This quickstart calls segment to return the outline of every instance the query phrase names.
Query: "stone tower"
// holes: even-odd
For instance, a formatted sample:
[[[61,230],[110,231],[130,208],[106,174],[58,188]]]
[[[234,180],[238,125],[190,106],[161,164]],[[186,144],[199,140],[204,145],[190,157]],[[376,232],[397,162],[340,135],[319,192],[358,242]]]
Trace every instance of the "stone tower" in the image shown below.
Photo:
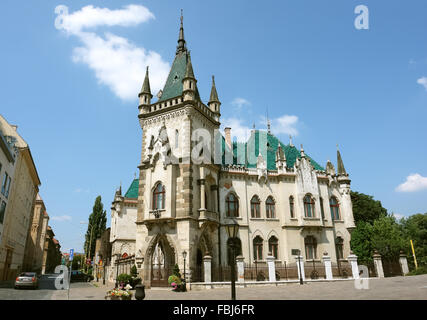
[[[199,157],[210,157],[207,146],[211,147],[213,143],[210,138],[219,127],[219,101],[214,82],[209,107],[203,103],[200,97],[190,55],[184,37],[183,18],[182,15],[177,48],[174,60],[163,90],[159,92],[157,101],[153,103],[149,80],[148,67],[139,97],[139,120],[142,131],[142,139],[141,162],[139,166],[139,179],[136,245],[136,260],[139,272],[147,285],[163,285],[172,271],[174,264],[178,264],[182,273],[184,267],[183,252],[187,252],[186,263],[186,275],[191,274],[190,268],[201,263],[203,256],[207,254],[213,255],[218,248],[217,243],[218,214],[217,197],[218,174],[220,167],[213,164],[202,164]],[[202,147],[197,149],[200,142]]]

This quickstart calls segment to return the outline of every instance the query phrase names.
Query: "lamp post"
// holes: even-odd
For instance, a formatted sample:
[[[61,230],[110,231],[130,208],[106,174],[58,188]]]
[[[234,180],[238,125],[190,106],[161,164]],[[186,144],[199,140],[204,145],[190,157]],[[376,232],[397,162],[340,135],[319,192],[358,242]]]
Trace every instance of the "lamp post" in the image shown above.
[[[231,273],[231,300],[236,300],[235,279],[235,269],[236,265],[235,250],[235,237],[236,239],[238,233],[239,227],[238,223],[234,220],[233,221],[233,222],[229,224],[225,225],[228,236],[231,240],[230,242],[229,240],[229,245],[232,252]]]
[[[184,276],[183,280],[184,284],[184,289],[186,292],[186,262],[187,252],[184,250],[182,253],[182,254],[184,261]]]

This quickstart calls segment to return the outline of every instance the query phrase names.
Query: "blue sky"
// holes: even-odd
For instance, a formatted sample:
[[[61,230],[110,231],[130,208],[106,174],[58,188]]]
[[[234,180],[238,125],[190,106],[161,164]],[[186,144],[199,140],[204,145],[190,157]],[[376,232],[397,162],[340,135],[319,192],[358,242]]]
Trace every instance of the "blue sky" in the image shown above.
[[[427,4],[423,1],[377,1],[369,0],[303,1],[82,1],[17,1],[3,0],[0,27],[2,35],[0,92],[2,99],[1,113],[10,123],[18,125],[18,130],[30,146],[42,183],[40,192],[51,218],[50,222],[64,250],[71,248],[81,252],[86,226],[79,221],[87,221],[96,195],[101,195],[109,219],[111,198],[122,180],[124,190],[131,183],[140,160],[141,132],[137,118],[137,93],[143,81],[145,65],[149,64],[153,92],[161,88],[175,53],[178,35],[180,9],[184,9],[184,30],[201,96],[207,103],[213,73],[222,107],[222,120],[241,138],[254,122],[257,128],[264,128],[267,107],[273,130],[286,144],[290,133],[296,146],[303,144],[305,152],[322,165],[329,159],[336,164],[336,144],[340,145],[345,166],[351,177],[353,190],[373,195],[390,211],[403,216],[427,211],[426,125],[427,107]],[[369,30],[357,30],[354,25],[356,6],[361,4],[369,7]],[[73,19],[63,30],[55,28],[55,7],[66,4]]]

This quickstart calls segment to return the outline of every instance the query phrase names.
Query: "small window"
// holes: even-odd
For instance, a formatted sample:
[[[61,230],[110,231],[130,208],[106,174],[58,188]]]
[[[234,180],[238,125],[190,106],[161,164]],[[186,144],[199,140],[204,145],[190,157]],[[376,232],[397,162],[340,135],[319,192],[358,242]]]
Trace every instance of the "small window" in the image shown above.
[[[256,195],[252,197],[251,202],[251,217],[254,218],[259,218],[261,217],[260,210],[260,201],[258,197]]]
[[[320,198],[320,203],[321,215],[322,219],[325,219],[324,210],[323,202],[323,198]]]
[[[155,188],[153,192],[153,204],[152,208],[153,210],[164,209],[165,207],[165,190],[164,186],[160,183],[158,183]]]
[[[317,243],[316,239],[312,236],[308,236],[305,238],[305,242],[306,258],[308,260],[317,259]]]
[[[306,195],[304,198],[304,209],[305,217],[315,217],[314,206],[314,202],[313,198],[309,195]]]
[[[269,248],[269,253],[270,253],[276,258],[274,259],[278,259],[278,240],[275,236],[271,236],[268,242]]]
[[[175,132],[175,148],[178,148],[179,146],[179,133],[177,129]]]
[[[6,202],[4,201],[3,200],[0,206],[0,223],[3,224],[4,218],[6,207]]]
[[[333,196],[330,200],[330,204],[331,214],[332,220],[339,220],[341,219],[340,215],[339,204],[336,198],[334,197]]]
[[[294,210],[294,200],[293,196],[290,196],[289,199],[290,210],[290,214],[291,218],[294,218],[295,217]]]
[[[275,203],[272,197],[271,196],[267,198],[266,203],[266,217],[269,218],[274,218],[276,217],[275,212]]]
[[[263,240],[260,236],[256,236],[253,241],[254,255],[254,260],[262,260],[263,258]]]
[[[230,193],[226,198],[226,213],[227,217],[238,217],[239,215],[238,208],[239,210],[239,205],[237,197],[232,193]]]
[[[2,184],[1,191],[1,192],[4,196],[6,192],[7,182],[8,184],[8,174],[5,172]]]

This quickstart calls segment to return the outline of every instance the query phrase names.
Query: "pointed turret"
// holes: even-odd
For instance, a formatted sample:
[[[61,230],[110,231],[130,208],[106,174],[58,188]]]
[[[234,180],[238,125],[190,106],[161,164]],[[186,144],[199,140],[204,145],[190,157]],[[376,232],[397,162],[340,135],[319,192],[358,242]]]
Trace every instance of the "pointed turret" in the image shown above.
[[[177,48],[176,55],[187,50],[186,45],[186,43],[184,37],[183,19],[182,8],[181,10],[181,19],[180,17],[181,22],[179,34],[178,44]]]
[[[214,76],[212,74],[212,85],[209,102],[208,101],[208,105],[211,111],[217,114],[221,113],[220,112],[220,108],[221,102],[219,101],[217,92],[215,82]]]
[[[340,152],[337,144],[337,170],[338,175],[347,175],[342,159]]]
[[[189,52],[188,51],[187,58],[186,70],[183,80],[182,78],[183,87],[183,91],[184,101],[193,100],[195,99],[197,89],[196,86],[197,81],[195,78],[191,61],[191,57]]]
[[[139,102],[140,106],[143,106],[150,105],[151,101],[151,99],[153,96],[151,93],[149,78],[149,74],[148,67],[147,65],[145,77],[141,91],[138,96],[139,98]]]
[[[303,146],[301,143],[301,151],[300,149],[301,158],[304,158],[305,157],[304,148],[303,150]]]

